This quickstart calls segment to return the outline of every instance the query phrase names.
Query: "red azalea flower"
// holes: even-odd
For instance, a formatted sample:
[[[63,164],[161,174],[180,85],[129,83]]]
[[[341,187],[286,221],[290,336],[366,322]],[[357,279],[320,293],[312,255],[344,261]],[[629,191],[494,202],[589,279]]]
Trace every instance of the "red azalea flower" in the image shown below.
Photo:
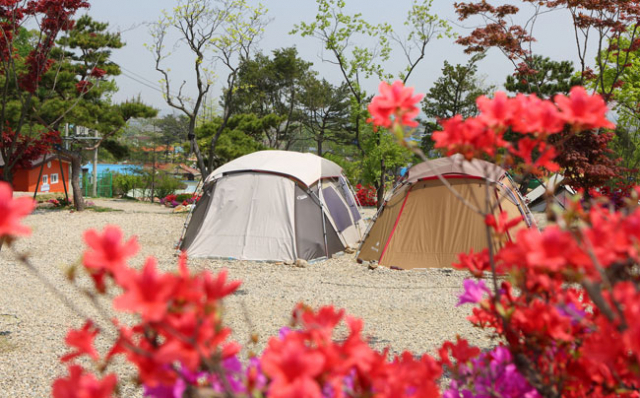
[[[484,271],[489,271],[491,267],[489,260],[489,252],[486,248],[481,251],[476,253],[475,254],[473,249],[470,250],[469,254],[461,253],[458,255],[458,259],[459,263],[453,263],[452,266],[457,269],[468,270],[475,276],[478,277],[482,276]]]
[[[169,302],[174,292],[177,282],[177,278],[171,274],[159,274],[156,270],[156,260],[151,257],[147,259],[142,272],[132,271],[127,280],[123,282],[125,293],[114,300],[114,306],[117,310],[138,313],[147,321],[158,321],[162,319],[166,313]]]
[[[208,301],[212,301],[219,300],[235,292],[241,284],[241,281],[232,281],[227,283],[228,270],[223,269],[214,277],[211,273],[207,272],[202,273],[203,283],[203,288]]]
[[[469,118],[464,121],[461,115],[457,115],[452,118],[440,122],[443,128],[443,131],[435,131],[432,136],[436,148],[442,148],[447,149],[447,155],[458,153],[462,154],[467,160],[487,154],[492,157],[495,153],[497,148],[505,146],[506,142],[502,138],[502,134],[487,126],[483,121],[478,118]]]
[[[483,95],[477,98],[476,103],[481,114],[477,118],[491,127],[498,128],[503,128],[509,126],[513,121],[520,109],[518,103],[507,97],[506,93],[499,91],[495,93],[493,98],[489,98]]]
[[[459,338],[459,335],[455,344],[449,341],[446,341],[439,350],[439,354],[441,358],[441,363],[445,364],[452,368],[452,364],[449,355],[450,351],[452,356],[459,364],[463,364],[476,357],[480,354],[480,349],[469,345],[467,340]]]
[[[408,127],[415,127],[419,124],[413,120],[419,113],[419,109],[416,105],[422,98],[424,94],[413,95],[413,88],[405,87],[401,81],[396,81],[391,85],[385,82],[381,82],[379,86],[380,95],[373,98],[368,108],[369,111],[372,116],[371,120],[375,126],[379,126],[387,128],[391,127],[392,123],[391,116],[394,116],[395,122]]]
[[[34,201],[28,197],[13,198],[13,191],[11,187],[8,183],[0,181],[0,239],[5,237],[26,236],[31,233],[30,228],[20,224],[21,219],[31,213],[35,206]]]
[[[283,341],[277,338],[271,339],[261,359],[261,366],[265,374],[269,376],[272,380],[269,392],[269,396],[273,398],[291,398],[295,397],[316,398],[323,397],[320,388],[315,378],[320,375],[324,365],[324,356],[319,352],[310,350],[305,343],[301,334],[289,333]]]
[[[62,362],[66,362],[82,355],[89,355],[94,360],[99,360],[99,355],[94,346],[94,340],[99,331],[95,326],[92,321],[88,320],[80,330],[71,330],[69,331],[65,340],[66,344],[70,347],[77,348],[74,352],[64,355],[61,359]]]
[[[556,155],[555,148],[541,140],[525,137],[517,142],[517,147],[510,147],[509,150],[512,154],[521,158],[524,162],[524,168],[526,171],[537,175],[541,173],[541,168],[554,172],[559,170],[559,165],[553,161]],[[538,159],[534,162],[532,158],[534,150],[538,150],[539,154]]]
[[[485,224],[491,227],[499,234],[504,234],[510,229],[514,227],[518,224],[523,220],[523,216],[519,216],[509,220],[509,216],[507,212],[502,211],[497,218],[492,214],[488,214],[485,218]]]
[[[555,96],[554,100],[561,112],[561,115],[567,123],[571,124],[582,130],[605,128],[612,129],[616,126],[605,117],[608,110],[605,102],[600,95],[589,95],[583,87],[577,86],[571,89],[569,97],[560,94]]]
[[[93,374],[83,374],[83,369],[77,365],[73,365],[68,367],[69,376],[66,378],[58,378],[53,384],[53,391],[52,393],[54,398],[109,398],[113,397],[113,393],[117,382],[116,376],[112,374],[107,375],[104,379],[98,381]]]
[[[517,104],[518,112],[514,115],[512,127],[514,131],[521,133],[532,133],[543,136],[558,133],[564,128],[565,122],[557,108],[553,103],[539,99],[535,94],[528,95],[518,94],[514,100]]]
[[[139,248],[136,237],[133,237],[124,243],[123,238],[123,233],[117,226],[106,226],[101,234],[94,230],[89,230],[84,233],[84,240],[90,248],[84,252],[83,263],[92,273],[101,274],[105,270],[111,272],[121,285],[127,278],[128,271],[126,262],[128,258],[133,256],[138,252]],[[102,276],[97,276],[95,281],[102,280]]]

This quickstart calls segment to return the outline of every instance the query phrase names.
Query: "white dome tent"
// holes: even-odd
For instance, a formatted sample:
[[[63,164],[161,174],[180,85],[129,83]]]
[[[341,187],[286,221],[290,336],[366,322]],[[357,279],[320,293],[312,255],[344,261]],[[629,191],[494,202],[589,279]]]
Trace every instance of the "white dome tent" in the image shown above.
[[[236,159],[216,169],[205,179],[202,196],[191,214],[178,247],[191,257],[222,258],[262,261],[293,261],[297,259],[311,260],[327,258],[347,248],[356,248],[365,229],[358,205],[339,165],[315,155],[284,151],[260,151]]]

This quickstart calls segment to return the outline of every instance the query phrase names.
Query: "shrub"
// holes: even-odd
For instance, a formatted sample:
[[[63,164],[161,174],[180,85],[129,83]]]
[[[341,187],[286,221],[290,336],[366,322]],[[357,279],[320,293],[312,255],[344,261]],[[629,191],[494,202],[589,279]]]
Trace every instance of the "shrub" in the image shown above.
[[[160,199],[160,203],[167,206],[172,207],[176,207],[179,205],[185,206],[196,203],[200,198],[201,196],[193,194],[184,194],[174,195],[172,194]]]
[[[185,188],[185,184],[180,180],[168,174],[161,173],[155,180],[155,196],[159,198],[163,198],[169,195],[174,194],[176,190]]]
[[[176,195],[175,200],[178,202],[182,202],[191,200],[194,195],[195,194],[184,193],[182,194],[180,194]]]
[[[53,204],[55,208],[62,208],[67,207],[72,205],[72,202],[66,199],[66,197],[59,197],[57,198],[48,200],[48,202]]]
[[[113,178],[113,185],[114,195],[121,196],[126,196],[128,192],[135,189],[144,187],[144,179],[141,175],[131,174],[115,174]]]

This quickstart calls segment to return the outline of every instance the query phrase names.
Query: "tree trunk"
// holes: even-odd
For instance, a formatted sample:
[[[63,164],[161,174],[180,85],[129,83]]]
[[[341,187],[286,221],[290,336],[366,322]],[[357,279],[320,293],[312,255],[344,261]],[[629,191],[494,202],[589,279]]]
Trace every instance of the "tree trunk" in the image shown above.
[[[73,198],[74,206],[76,211],[83,211],[86,207],[82,191],[80,187],[81,163],[81,153],[77,152],[69,152],[65,153],[71,158],[71,183],[73,194]]]
[[[384,203],[385,186],[386,174],[386,167],[385,160],[381,158],[381,173],[378,190],[377,192],[378,208],[380,208]]]
[[[321,157],[322,157],[323,153],[323,144],[322,140],[317,140],[317,155]]]
[[[2,181],[4,181],[10,184],[11,185],[13,185],[13,175],[12,168],[11,168],[6,165],[3,167],[2,176]]]

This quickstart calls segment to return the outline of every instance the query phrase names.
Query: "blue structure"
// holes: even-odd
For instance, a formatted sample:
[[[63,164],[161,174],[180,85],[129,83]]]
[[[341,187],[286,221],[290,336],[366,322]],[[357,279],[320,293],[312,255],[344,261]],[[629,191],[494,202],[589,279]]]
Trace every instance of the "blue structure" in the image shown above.
[[[115,173],[124,174],[134,174],[142,171],[142,165],[124,164],[113,164],[99,163],[97,166],[97,170],[98,174],[100,174],[107,171],[111,171]],[[83,169],[87,169],[91,174],[93,171],[93,163],[89,163],[85,165],[84,164]]]

